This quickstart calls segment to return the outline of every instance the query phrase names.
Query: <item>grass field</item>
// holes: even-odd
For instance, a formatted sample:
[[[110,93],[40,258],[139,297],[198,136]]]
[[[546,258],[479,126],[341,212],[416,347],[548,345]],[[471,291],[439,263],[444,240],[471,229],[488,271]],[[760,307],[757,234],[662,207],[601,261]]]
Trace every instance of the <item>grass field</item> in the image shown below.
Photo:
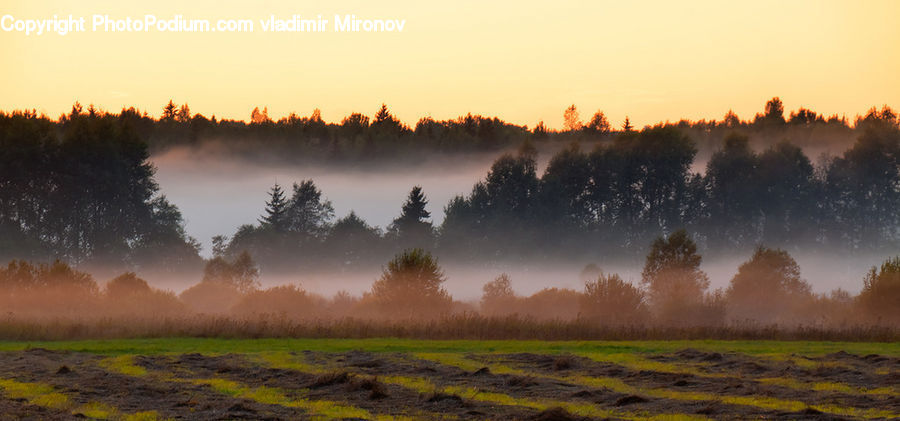
[[[77,417],[124,420],[181,419],[479,419],[747,419],[888,419],[900,416],[900,343],[733,341],[633,341],[611,342],[491,341],[432,341],[397,339],[272,339],[244,340],[181,338],[54,342],[0,342],[0,413],[9,418],[67,419]]]

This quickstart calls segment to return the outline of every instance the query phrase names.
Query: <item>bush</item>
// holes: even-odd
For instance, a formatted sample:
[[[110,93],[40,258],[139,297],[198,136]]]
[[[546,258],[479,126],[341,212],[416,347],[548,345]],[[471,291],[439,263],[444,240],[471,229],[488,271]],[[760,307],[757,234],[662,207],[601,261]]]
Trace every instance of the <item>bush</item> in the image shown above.
[[[800,277],[800,267],[792,257],[784,250],[767,248],[759,246],[751,258],[740,266],[737,273],[732,279],[726,294],[730,317],[739,320],[753,320],[765,323],[800,321],[805,316],[800,312],[809,306],[813,299],[810,285]]]
[[[104,294],[105,303],[104,307],[109,314],[128,316],[171,316],[183,314],[187,310],[185,305],[172,292],[158,290],[150,287],[148,283],[132,272],[128,272],[115,278],[107,283]]]
[[[294,285],[284,285],[251,292],[242,297],[238,303],[232,308],[232,313],[239,315],[278,314],[293,319],[309,318],[315,316],[323,306],[323,300]]]
[[[505,272],[492,281],[487,283],[483,287],[483,293],[480,304],[481,313],[488,315],[512,314],[518,311],[517,305],[518,299],[511,287],[511,279]]]
[[[644,293],[629,283],[624,282],[618,274],[605,275],[601,273],[595,281],[589,281],[585,283],[585,289],[580,302],[580,312],[583,317],[603,322],[605,324],[613,324],[634,323],[645,319],[647,315],[647,310],[644,300]]]
[[[671,234],[668,238],[660,237],[653,242],[642,273],[642,282],[648,289],[651,307],[662,323],[681,324],[690,323],[698,306],[703,306],[706,299],[705,293],[709,285],[708,277],[700,268],[702,258],[697,252],[697,246],[684,229]]]
[[[880,267],[880,271],[875,267],[871,268],[864,279],[864,286],[858,298],[858,304],[862,312],[869,317],[891,323],[900,323],[900,256],[886,260]]]
[[[218,256],[208,261],[204,269],[204,273],[203,282],[214,282],[228,284],[243,293],[251,292],[259,286],[258,280],[259,274],[259,269],[248,252],[244,251],[239,254],[234,260],[230,262],[222,257]]]
[[[523,299],[521,304],[522,314],[526,315],[538,320],[569,320],[577,318],[581,293],[574,290],[563,288],[545,288],[536,293]]]
[[[6,268],[0,269],[0,288],[2,295],[3,307],[8,311],[15,313],[31,313],[49,316],[78,314],[93,309],[98,298],[98,286],[89,274],[77,271],[65,263],[56,260],[52,265],[42,264],[35,265],[25,261],[14,260],[8,264]]]
[[[194,312],[210,314],[224,314],[230,311],[232,307],[240,301],[244,294],[236,287],[229,283],[210,281],[201,281],[201,282],[187,289],[180,294],[179,298]]]
[[[403,252],[389,262],[382,275],[372,286],[371,296],[379,306],[383,314],[392,317],[408,318],[435,317],[450,310],[452,301],[451,296],[441,286],[445,280],[444,275],[435,258],[430,254],[421,249],[412,249]]]

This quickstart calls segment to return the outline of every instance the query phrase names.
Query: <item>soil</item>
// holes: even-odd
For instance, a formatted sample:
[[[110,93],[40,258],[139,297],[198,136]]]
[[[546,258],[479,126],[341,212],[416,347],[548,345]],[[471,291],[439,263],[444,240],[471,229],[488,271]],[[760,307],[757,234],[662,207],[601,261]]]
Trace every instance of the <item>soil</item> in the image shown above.
[[[897,386],[900,359],[875,355],[859,356],[840,352],[820,357],[795,356],[813,361],[802,365],[732,353],[717,353],[687,349],[675,353],[647,356],[654,360],[693,367],[699,375],[640,370],[572,355],[514,354],[472,354],[465,357],[484,368],[469,371],[399,353],[372,353],[357,351],[340,353],[298,352],[293,357],[324,369],[321,375],[267,367],[243,354],[209,355],[194,354],[134,356],[134,363],[147,369],[150,375],[135,377],[112,372],[99,365],[102,356],[85,353],[31,349],[21,352],[0,352],[0,378],[48,384],[69,397],[73,408],[94,401],[115,407],[123,414],[154,410],[163,418],[201,420],[243,419],[266,420],[309,419],[311,415],[302,409],[261,403],[217,392],[209,386],[190,383],[193,379],[223,378],[252,387],[264,386],[281,389],[288,397],[331,401],[365,410],[375,415],[407,416],[419,419],[587,420],[556,406],[542,410],[519,406],[493,404],[439,391],[442,387],[451,386],[501,393],[520,399],[590,404],[625,415],[694,414],[717,419],[846,419],[809,408],[792,412],[723,403],[715,400],[686,400],[659,398],[638,393],[622,393],[600,387],[586,387],[564,379],[575,376],[613,377],[637,388],[736,396],[763,396],[803,402],[808,405],[832,405],[865,409],[874,408],[900,413],[900,396],[796,389],[762,383],[760,378],[783,377],[809,382],[838,382],[862,388]],[[24,400],[0,396],[0,419],[81,419],[80,414],[42,407]],[[425,378],[438,386],[437,392],[421,393],[379,380],[385,376],[407,376]],[[494,373],[488,367],[496,363],[531,373],[524,375]]]

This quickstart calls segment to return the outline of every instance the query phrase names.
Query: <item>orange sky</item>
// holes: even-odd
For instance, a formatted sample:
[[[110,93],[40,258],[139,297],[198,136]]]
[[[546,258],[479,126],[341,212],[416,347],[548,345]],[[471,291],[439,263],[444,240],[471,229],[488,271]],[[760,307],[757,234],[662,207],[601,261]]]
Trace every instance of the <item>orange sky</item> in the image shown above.
[[[416,1],[262,1],[254,2],[190,1],[157,1],[140,6],[121,1],[26,1],[0,5],[0,14],[33,19],[56,15],[138,17],[150,13],[166,18],[176,14],[212,20],[223,18],[253,19],[257,26],[255,33],[73,33],[63,36],[0,32],[0,58],[4,75],[0,82],[0,109],[35,108],[54,117],[69,110],[75,100],[113,111],[132,104],[157,116],[170,97],[207,116],[246,119],[254,106],[266,106],[274,119],[294,111],[305,116],[318,106],[326,121],[337,121],[354,110],[371,116],[383,101],[405,122],[412,124],[425,114],[441,120],[470,112],[496,116],[512,122],[532,126],[539,120],[560,128],[564,108],[574,102],[585,119],[601,108],[617,126],[627,114],[636,125],[683,118],[721,118],[730,107],[745,119],[760,111],[768,97],[781,96],[790,111],[804,105],[825,114],[857,115],[874,105],[900,105],[900,1],[750,1],[735,5],[724,1],[644,2],[558,0],[551,2],[505,1],[457,1],[445,3]],[[273,14],[283,19],[293,14],[328,18],[346,12],[365,18],[407,19],[403,33],[264,33],[257,22]]]

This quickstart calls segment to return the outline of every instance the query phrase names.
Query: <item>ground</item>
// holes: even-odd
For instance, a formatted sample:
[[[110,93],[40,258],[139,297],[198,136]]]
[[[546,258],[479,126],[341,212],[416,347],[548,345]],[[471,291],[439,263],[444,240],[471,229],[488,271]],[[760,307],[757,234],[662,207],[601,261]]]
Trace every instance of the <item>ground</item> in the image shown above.
[[[559,420],[596,419],[892,419],[900,416],[900,343],[773,342],[769,341],[550,342],[534,341],[457,341],[297,339],[232,340],[191,338],[58,342],[0,342],[0,419],[69,419],[82,418],[139,420],[168,419],[450,419]]]

